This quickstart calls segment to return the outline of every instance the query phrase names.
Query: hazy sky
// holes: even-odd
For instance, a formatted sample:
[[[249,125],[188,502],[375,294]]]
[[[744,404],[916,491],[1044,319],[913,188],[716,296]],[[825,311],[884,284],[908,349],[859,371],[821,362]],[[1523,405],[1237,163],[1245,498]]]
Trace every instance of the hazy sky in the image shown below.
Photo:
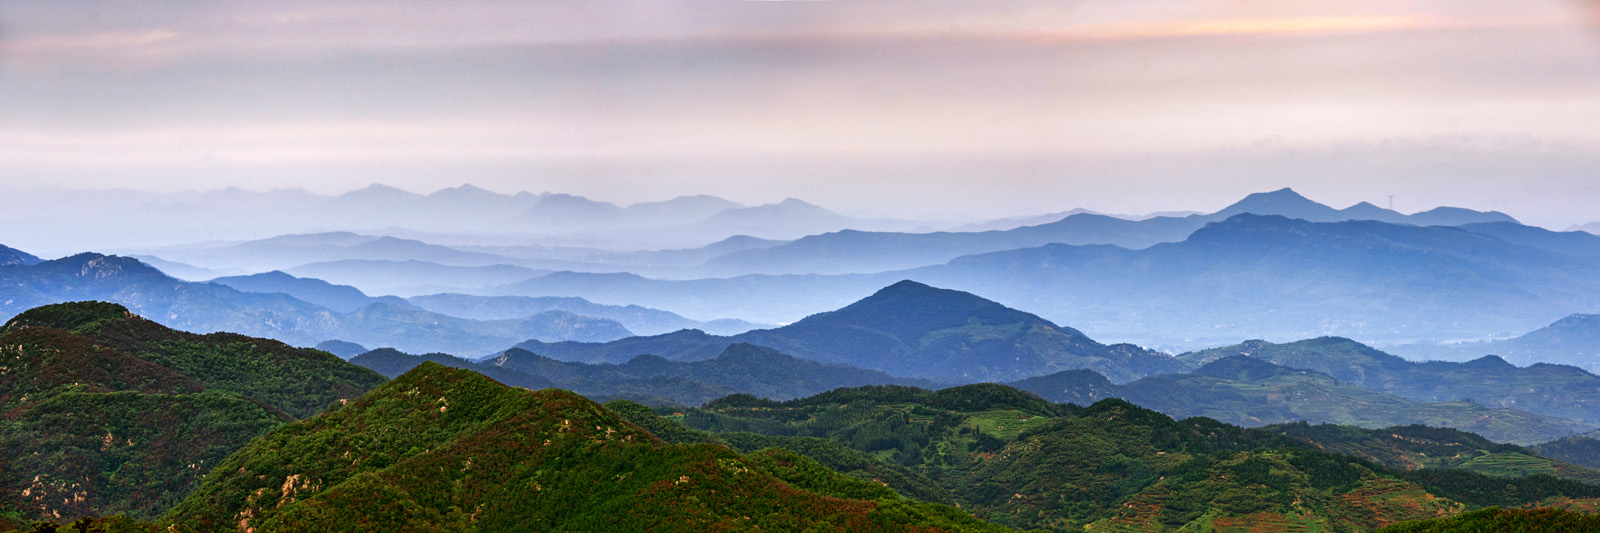
[[[1088,208],[1106,211],[1214,210],[1248,193],[1289,186],[1338,208],[1364,200],[1410,212],[1442,205],[1501,210],[1551,228],[1600,218],[1600,2],[1571,0],[1318,1],[846,2],[446,2],[6,0],[0,3],[0,191],[42,187],[183,189],[299,187],[332,194],[378,181],[423,193],[468,182],[497,191],[568,192],[626,204],[704,192],[751,204],[796,196],[852,214],[936,219],[979,218]]]

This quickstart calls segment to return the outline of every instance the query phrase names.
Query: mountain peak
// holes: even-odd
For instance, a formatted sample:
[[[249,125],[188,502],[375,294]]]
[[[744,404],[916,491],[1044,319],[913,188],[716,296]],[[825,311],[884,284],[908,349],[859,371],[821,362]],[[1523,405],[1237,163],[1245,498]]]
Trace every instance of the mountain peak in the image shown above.
[[[1470,368],[1482,369],[1499,368],[1517,368],[1497,355],[1485,355],[1485,356],[1463,363],[1465,367]]]
[[[274,270],[266,272],[253,275],[249,277],[266,280],[297,280],[298,278],[280,270]]]
[[[1563,318],[1547,326],[1551,329],[1570,329],[1593,330],[1600,330],[1600,314],[1574,314]]]
[[[984,326],[1006,326],[1017,329],[1018,333],[1038,328],[1052,329],[1076,338],[1087,339],[1082,333],[1070,328],[1059,326],[1035,315],[1007,307],[1001,304],[967,292],[934,287],[911,280],[904,280],[881,289],[869,296],[838,310],[813,315],[787,327],[798,329],[837,327],[851,329],[875,330],[903,342],[918,343],[922,336],[938,330]]]
[[[1249,213],[1261,215],[1280,215],[1296,218],[1310,219],[1325,218],[1336,213],[1334,209],[1306,198],[1290,188],[1284,188],[1275,191],[1251,194],[1215,214],[1224,218],[1243,213]]]
[[[737,342],[730,345],[713,359],[724,361],[759,359],[769,359],[792,360],[793,357],[768,347],[760,346],[746,342]]]
[[[1254,193],[1248,195],[1241,202],[1249,201],[1266,202],[1264,201],[1281,202],[1306,202],[1315,203],[1289,187],[1285,187],[1280,189],[1268,192]]]
[[[0,267],[13,266],[30,266],[42,262],[39,258],[20,250],[0,245]]]
[[[963,322],[970,316],[976,317],[977,311],[997,312],[1002,310],[1011,312],[1006,315],[1032,316],[1020,311],[1012,310],[997,303],[967,292],[939,288],[911,280],[902,280],[879,290],[870,296],[831,313],[850,314],[863,311],[875,314],[894,308],[896,314],[907,312],[927,313],[926,317],[944,314],[937,311],[951,312],[951,318]]]
[[[469,183],[465,183],[457,187],[451,188],[444,188],[426,195],[431,198],[444,198],[449,197],[462,198],[496,197],[501,195],[476,186]]]
[[[369,198],[380,199],[404,197],[416,197],[416,194],[383,184],[373,183],[363,188],[350,191],[339,196],[336,198]]]
[[[939,289],[926,284],[907,279],[895,283],[881,289],[873,295],[875,297],[892,295],[904,293],[913,293],[947,291],[946,289]],[[948,291],[951,292],[960,292],[958,291]]]
[[[793,197],[789,197],[777,203],[765,204],[743,209],[754,210],[771,210],[787,212],[808,212],[834,214],[823,207]]]
[[[41,306],[23,312],[6,323],[2,331],[8,332],[23,327],[45,327],[69,331],[73,331],[85,326],[99,322],[121,320],[134,317],[133,313],[120,304],[100,301],[80,301]]]
[[[112,279],[150,278],[155,279],[168,277],[161,271],[142,262],[135,258],[86,252],[63,258],[39,263],[34,267],[77,278],[89,278],[101,280]]]

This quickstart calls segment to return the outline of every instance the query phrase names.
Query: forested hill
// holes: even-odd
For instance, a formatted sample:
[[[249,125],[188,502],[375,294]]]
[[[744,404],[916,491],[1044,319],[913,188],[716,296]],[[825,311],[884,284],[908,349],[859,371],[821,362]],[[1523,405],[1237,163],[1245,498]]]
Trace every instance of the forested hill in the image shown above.
[[[1005,385],[981,384],[931,391],[895,386],[846,389],[780,403],[738,395],[682,412],[630,413],[639,423],[666,435],[699,430],[732,443],[749,439],[754,432],[783,447],[824,440],[924,474],[963,508],[991,521],[1017,527],[1072,531],[1370,531],[1402,521],[1447,516],[1482,506],[1600,505],[1600,487],[1536,472],[1516,472],[1506,452],[1525,453],[1522,448],[1497,446],[1475,436],[1453,432],[1455,442],[1438,435],[1438,447],[1451,448],[1454,443],[1488,447],[1476,465],[1438,463],[1417,471],[1395,469],[1376,462],[1317,449],[1330,442],[1243,428],[1200,417],[1179,420],[1112,398],[1087,407],[1053,404]],[[1344,440],[1386,463],[1406,460],[1377,441],[1361,441],[1359,435]],[[812,445],[813,454],[848,464],[840,453]],[[1412,447],[1405,450],[1432,454],[1436,449]],[[1398,433],[1418,437],[1428,435],[1404,429]],[[898,478],[896,483],[915,487],[914,481]],[[1538,458],[1524,454],[1524,466]]]
[[[689,330],[651,337],[635,337],[605,343],[551,342],[527,341],[516,346],[553,359],[592,363],[622,363],[644,353],[681,361],[706,359],[739,342],[769,347],[804,359],[886,372],[891,375],[951,383],[1015,380],[1062,370],[1090,368],[1120,383],[1144,376],[1185,370],[1189,366],[1166,355],[1127,344],[1103,345],[1072,328],[1057,325],[1035,315],[1007,307],[970,293],[939,288],[912,281],[899,281],[841,309],[814,315],[787,326],[724,337]]]
[[[290,347],[276,341],[229,334],[197,335],[174,331],[134,315],[119,305],[100,302],[80,302],[38,307],[10,320],[0,334],[0,447],[0,508],[26,520],[71,520],[78,517],[120,514],[153,519],[195,488],[209,469],[253,438],[295,418],[309,416],[342,399],[353,398],[385,381],[381,376],[323,352]]]
[[[582,396],[554,389],[531,391],[504,386],[473,372],[425,363],[386,385],[322,416],[289,425],[262,437],[215,469],[202,486],[159,522],[173,532],[276,531],[555,531],[745,530],[780,531],[1004,531],[951,507],[910,501],[879,484],[839,475],[791,451],[777,449],[742,455],[715,444],[668,444]]]

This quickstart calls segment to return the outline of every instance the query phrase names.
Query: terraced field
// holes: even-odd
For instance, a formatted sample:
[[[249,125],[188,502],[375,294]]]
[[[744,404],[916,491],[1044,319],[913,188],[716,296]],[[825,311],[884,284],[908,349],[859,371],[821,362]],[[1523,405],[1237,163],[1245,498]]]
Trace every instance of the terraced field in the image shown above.
[[[1049,417],[1031,416],[1017,410],[996,410],[976,413],[968,416],[963,426],[972,428],[1002,440],[1009,440],[1015,438],[1025,430],[1043,425],[1054,419]]]

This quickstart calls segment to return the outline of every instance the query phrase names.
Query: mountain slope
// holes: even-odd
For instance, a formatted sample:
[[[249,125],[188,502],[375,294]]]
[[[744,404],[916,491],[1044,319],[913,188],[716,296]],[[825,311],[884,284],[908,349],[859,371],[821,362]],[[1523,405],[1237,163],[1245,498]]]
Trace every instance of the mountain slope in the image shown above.
[[[747,206],[717,197],[708,195],[689,195],[658,202],[647,202],[629,205],[624,209],[633,223],[661,227],[684,225],[698,222],[730,209],[739,209]]]
[[[697,329],[720,335],[733,335],[753,329],[759,325],[737,320],[721,320],[706,322],[692,320],[670,312],[633,305],[619,306],[596,304],[580,298],[566,297],[525,297],[511,296],[491,297],[460,294],[435,294],[408,298],[408,302],[419,307],[451,316],[480,320],[489,320],[518,318],[553,310],[564,311],[591,317],[614,320],[635,334],[646,336],[664,334],[685,329]]]
[[[313,348],[331,353],[342,358],[348,359],[355,356],[370,350],[358,344],[345,341],[335,340],[329,340],[317,344]]]
[[[1232,343],[1251,338],[1290,339],[1337,335],[1398,344],[1427,339],[1445,340],[1521,334],[1576,312],[1600,313],[1592,295],[1600,291],[1600,267],[1590,258],[1558,253],[1457,227],[1424,227],[1369,221],[1316,223],[1278,217],[1243,214],[1196,229],[1180,240],[1133,250],[1113,246],[1056,244],[958,257],[940,265],[876,274],[829,275],[748,275],[724,279],[660,280],[614,274],[556,274],[490,290],[484,294],[539,296],[576,296],[603,303],[633,303],[693,316],[732,316],[772,323],[792,322],[812,313],[840,307],[897,280],[907,280],[979,294],[1008,306],[1033,312],[1054,322],[1070,324],[1101,339],[1136,339],[1142,345],[1183,349]]]
[[[79,517],[123,514],[146,519],[159,515],[200,484],[203,473],[255,437],[298,416],[307,416],[342,398],[350,398],[383,381],[380,376],[318,351],[292,348],[273,341],[225,334],[202,336],[173,331],[132,315],[119,305],[81,301],[29,310],[7,324],[0,336],[0,437],[0,506],[33,520],[73,521]]]
[[[840,390],[786,402],[761,401],[745,396],[730,397],[672,416],[689,428],[731,441],[749,431],[780,438],[819,437],[922,472],[964,508],[999,524],[1067,531],[1367,531],[1400,521],[1445,516],[1483,505],[1515,506],[1564,501],[1579,505],[1593,504],[1600,487],[1539,475],[1511,479],[1485,476],[1464,470],[1403,472],[1356,458],[1319,451],[1303,440],[1199,418],[1177,420],[1112,398],[1083,408],[1049,403],[1005,385],[977,384],[933,392],[903,387],[867,387]],[[660,431],[682,436],[686,431],[667,427]],[[654,428],[666,425],[661,419],[649,421]]]
[[[808,396],[841,387],[893,384],[929,386],[927,381],[895,377],[878,371],[819,363],[793,357],[774,350],[738,342],[729,346],[714,358],[691,362],[677,362],[654,356],[640,355],[621,365],[589,365],[556,361],[518,349],[509,350],[497,357],[483,361],[484,365],[514,370],[555,380],[562,387],[589,395],[606,397],[655,395],[673,399],[688,405],[697,405],[736,392],[779,400]],[[670,396],[670,380],[687,380],[706,384],[708,389],[724,392],[686,396]]]
[[[696,529],[758,528],[772,530],[799,530],[814,526],[859,531],[998,530],[950,508],[906,502],[889,491],[872,492],[859,481],[851,482],[797,455],[778,451],[744,457],[716,445],[668,445],[593,402],[559,390],[528,391],[502,386],[475,373],[426,364],[339,409],[267,434],[219,466],[200,488],[162,520],[177,531],[404,529],[431,530],[646,530],[695,524]],[[807,488],[871,497],[867,499],[820,494]]]
[[[1416,425],[1371,429],[1332,425],[1313,425],[1301,423],[1267,426],[1263,430],[1305,440],[1321,450],[1362,458],[1396,470],[1447,469],[1463,470],[1492,476],[1522,478],[1535,475],[1548,475],[1593,484],[1600,483],[1600,471],[1545,456],[1536,447],[1530,448],[1492,442],[1478,435],[1453,429]]]
[[[788,198],[778,203],[746,207],[729,208],[684,228],[689,231],[709,234],[720,233],[724,235],[745,235],[771,239],[794,239],[809,235],[854,228],[879,229],[901,228],[909,229],[916,224],[904,221],[866,220],[851,218],[794,198]]]
[[[452,368],[469,369],[478,372],[506,385],[531,389],[539,389],[555,387],[555,383],[543,376],[479,364],[444,353],[432,353],[417,355],[408,354],[389,348],[381,348],[363,353],[351,358],[351,363],[370,369],[392,379],[397,377],[425,363],[432,363]]]
[[[1433,361],[1422,363],[1411,362],[1345,338],[1324,337],[1280,344],[1258,341],[1179,355],[1178,359],[1192,363],[1202,363],[1226,356],[1243,355],[1285,367],[1310,370],[1326,374],[1340,381],[1392,394],[1417,402],[1449,402],[1467,399],[1482,406],[1523,410],[1544,415],[1569,419],[1593,426],[1600,426],[1600,377],[1571,366],[1540,364],[1519,368],[1491,355],[1463,363]],[[1579,331],[1586,326],[1574,326]],[[1581,323],[1582,318],[1570,321]]]
[[[1600,516],[1564,509],[1512,509],[1486,508],[1450,517],[1407,522],[1386,527],[1379,533],[1434,533],[1499,532],[1540,532],[1557,533],[1600,530]]]
[[[1089,368],[1117,382],[1184,368],[1169,357],[1128,345],[1104,346],[1071,328],[1058,326],[1029,313],[1018,311],[969,293],[936,288],[910,281],[903,281],[882,289],[872,296],[838,310],[814,315],[791,325],[771,330],[759,330],[738,336],[741,341],[763,345],[825,363],[849,364],[905,376],[959,382],[1019,379],[1071,368]]]
[[[293,234],[218,246],[204,244],[155,250],[153,254],[165,259],[213,269],[253,272],[290,269],[303,264],[346,260],[420,261],[466,267],[516,264],[514,259],[492,254],[466,251],[412,239],[403,239],[389,236],[360,234],[349,232],[329,232],[309,234]]]
[[[1453,360],[1478,357],[1488,354],[1499,355],[1509,362],[1521,365],[1544,363],[1576,366],[1591,372],[1600,372],[1600,314],[1574,314],[1517,337],[1500,340],[1434,345],[1410,345],[1393,348],[1409,356]]]
[[[29,266],[39,263],[41,260],[37,257],[20,250],[0,245],[0,267],[15,266]]]
[[[351,398],[381,383],[383,377],[324,352],[289,346],[279,342],[230,333],[195,334],[171,329],[132,313],[122,306],[103,302],[74,302],[35,308],[12,319],[4,326],[7,332],[44,328],[70,332],[88,342],[170,369],[198,382],[206,388],[230,391],[262,401],[295,417],[305,417],[319,412],[331,402],[341,398]]]
[[[333,284],[319,279],[307,278],[299,278],[277,270],[269,272],[245,276],[219,277],[208,282],[224,285],[244,292],[265,293],[281,293],[290,295],[297,299],[343,313],[352,312],[372,303],[382,302],[397,305],[405,305],[405,301],[394,297],[374,298],[351,286]]]
[[[1495,441],[1528,444],[1549,441],[1589,429],[1592,425],[1515,409],[1496,409],[1465,401],[1422,403],[1354,385],[1314,371],[1291,369],[1250,357],[1234,356],[1212,362],[1190,374],[1153,376],[1124,385],[1117,395],[1134,403],[1177,417],[1203,416],[1248,427],[1305,420],[1315,423],[1332,423],[1370,428],[1417,424],[1471,431]]]
[[[292,275],[325,280],[334,283],[359,287],[376,294],[413,295],[453,290],[472,289],[514,283],[550,273],[550,271],[503,264],[484,266],[457,266],[417,260],[392,260],[346,259],[331,261],[306,263],[285,270]]]
[[[470,353],[493,353],[530,336],[550,341],[569,339],[594,342],[630,337],[632,333],[615,321],[584,316],[562,311],[546,311],[518,319],[481,321],[458,318],[416,308],[408,304],[403,306],[375,302],[352,313],[336,316],[338,328],[324,333],[325,336],[372,346],[392,346],[415,350],[441,351],[448,350]]]
[[[650,355],[640,355],[623,364],[589,364],[559,361],[514,348],[493,357],[474,362],[444,354],[409,355],[390,349],[378,349],[352,358],[351,362],[393,377],[429,361],[447,366],[474,370],[509,385],[531,388],[559,387],[596,399],[626,398],[661,405],[699,405],[731,394],[742,393],[781,400],[811,395],[841,387],[890,384],[928,386],[927,381],[893,377],[881,372],[816,363],[748,344],[732,344],[714,358],[690,362],[677,362]]]
[[[968,486],[975,511],[1022,516],[1021,525],[1059,529],[1165,531],[1238,527],[1266,530],[1366,530],[1403,520],[1444,516],[1460,511],[1461,504],[1432,496],[1421,486],[1400,480],[1368,462],[1297,448],[1269,437],[1204,419],[1175,420],[1119,401],[1108,400],[1019,436],[987,459],[957,474],[951,484]]]
[[[1419,402],[1359,386],[1315,371],[1289,368],[1258,359],[1237,355],[1212,361],[1190,373],[1151,376],[1118,386],[1086,371],[1070,371],[1017,381],[1013,384],[1054,401],[1085,404],[1107,398],[1120,398],[1175,417],[1203,416],[1247,427],[1303,421],[1338,424],[1373,429],[1399,425],[1422,424],[1471,431],[1500,442],[1534,443],[1547,441],[1590,429],[1593,424],[1510,408],[1493,408],[1465,401]],[[1549,394],[1534,387],[1533,394]]]
[[[1139,221],[1091,213],[1064,214],[1044,223],[1000,231],[964,232],[906,233],[847,231],[808,235],[788,244],[713,258],[706,263],[706,275],[729,276],[754,273],[773,274],[831,274],[883,272],[944,263],[960,256],[1041,246],[1054,243],[1077,245],[1108,244],[1139,250],[1161,242],[1177,242],[1209,223],[1218,222],[1239,214],[1274,215],[1316,222],[1339,222],[1351,220],[1373,220],[1399,224],[1426,225],[1503,224],[1520,227],[1514,219],[1502,213],[1443,208],[1408,216],[1363,202],[1341,211],[1313,201],[1289,189],[1253,194],[1217,212],[1183,217],[1153,217]]]
[[[1543,443],[1529,448],[1544,457],[1571,463],[1593,469],[1600,469],[1600,440],[1594,439],[1592,433],[1588,436],[1580,435]]]
[[[402,301],[376,299],[351,313],[339,313],[285,294],[244,292],[220,284],[181,282],[131,258],[86,253],[25,267],[0,268],[0,317],[6,318],[30,308],[67,301],[96,300],[116,302],[169,327],[200,332],[228,331],[273,338],[296,345],[314,345],[324,340],[337,339],[372,346],[392,346],[415,351],[457,350],[472,353],[492,353],[531,337],[553,341],[565,339],[604,340],[626,337],[631,333],[615,322],[556,311],[514,320],[480,321],[451,317],[415,308]],[[315,281],[300,280],[289,283],[296,292]]]
[[[1594,307],[1591,295],[1600,290],[1600,267],[1585,259],[1548,252],[1453,227],[1419,227],[1372,222],[1315,223],[1276,217],[1239,215],[1195,231],[1188,239],[1135,251],[1111,247],[1058,245],[964,257],[946,264],[903,273],[912,279],[986,294],[1001,302],[1116,337],[1149,337],[1152,330],[1179,342],[1242,335],[1305,338],[1331,334],[1377,339],[1447,338],[1500,331]]]
[[[641,354],[653,354],[673,360],[689,361],[711,357],[733,343],[746,342],[815,361],[882,371],[893,375],[959,383],[1019,379],[1073,368],[1091,368],[1117,381],[1128,381],[1146,375],[1180,370],[1187,367],[1167,356],[1129,345],[1104,346],[1075,330],[1055,325],[1036,316],[1011,309],[969,293],[936,288],[902,280],[840,310],[816,314],[791,325],[768,330],[757,330],[725,338],[690,331],[597,344],[525,342],[517,347],[557,359],[584,362],[622,362]]]

